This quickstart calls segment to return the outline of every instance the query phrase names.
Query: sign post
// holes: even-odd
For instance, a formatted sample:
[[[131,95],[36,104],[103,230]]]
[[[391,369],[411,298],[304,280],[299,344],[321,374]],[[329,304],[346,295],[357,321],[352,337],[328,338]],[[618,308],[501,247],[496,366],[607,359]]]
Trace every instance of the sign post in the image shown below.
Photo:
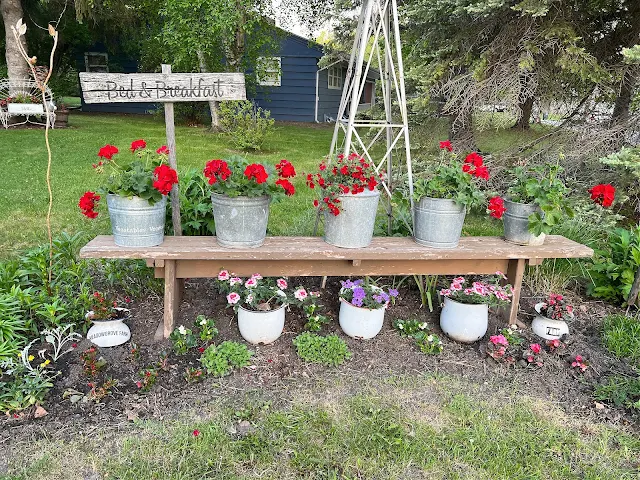
[[[200,102],[238,100],[246,100],[245,78],[243,73],[171,73],[171,65],[162,64],[162,73],[136,73],[132,74],[83,72],[79,74],[84,103],[164,103],[167,144],[169,151],[169,165],[177,171],[177,164],[173,102]],[[174,233],[177,237],[182,234],[179,201],[179,188],[176,183],[171,190],[172,220]]]

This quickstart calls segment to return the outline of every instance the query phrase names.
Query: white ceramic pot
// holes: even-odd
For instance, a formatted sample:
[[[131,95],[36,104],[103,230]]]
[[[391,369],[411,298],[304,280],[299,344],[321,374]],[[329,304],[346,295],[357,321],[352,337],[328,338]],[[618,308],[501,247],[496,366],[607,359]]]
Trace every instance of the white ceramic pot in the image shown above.
[[[539,303],[534,306],[534,308],[538,314],[534,319],[531,326],[533,332],[540,337],[547,340],[559,339],[564,335],[569,333],[569,329],[567,323],[562,320],[556,320],[546,317],[541,314],[541,309],[544,304],[543,303]]]
[[[282,305],[281,307],[275,310],[267,311],[251,311],[240,307],[238,311],[238,326],[242,337],[248,342],[252,344],[270,344],[279,338],[283,331],[285,322],[285,309],[286,305]]]
[[[440,324],[441,328],[445,334],[454,340],[464,343],[472,343],[481,339],[486,333],[488,326],[488,304],[466,304],[458,302],[447,297],[444,297],[444,306],[440,315]]]
[[[344,333],[353,338],[360,339],[370,339],[376,336],[382,328],[387,304],[384,305],[377,309],[371,309],[355,306],[340,297],[341,304],[339,314],[339,323]]]
[[[123,318],[108,320],[91,320],[93,324],[87,333],[87,338],[94,344],[100,347],[110,347],[120,345],[125,343],[130,339],[131,335],[129,327],[124,323],[124,319],[128,318],[130,310],[116,307],[115,309],[123,313]],[[94,313],[91,311],[86,314],[86,317],[90,317]]]

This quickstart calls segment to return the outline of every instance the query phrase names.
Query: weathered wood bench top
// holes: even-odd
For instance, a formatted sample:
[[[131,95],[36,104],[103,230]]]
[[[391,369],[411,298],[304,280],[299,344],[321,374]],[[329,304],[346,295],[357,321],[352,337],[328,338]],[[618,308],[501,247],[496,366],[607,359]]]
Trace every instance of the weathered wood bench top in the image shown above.
[[[318,237],[267,237],[263,246],[256,248],[230,249],[219,246],[213,236],[166,236],[162,245],[154,247],[136,248],[116,246],[112,236],[98,236],[80,250],[81,258],[145,259],[155,271],[155,276],[165,280],[164,306],[164,323],[157,336],[167,338],[173,330],[179,307],[183,278],[214,278],[222,268],[227,269],[242,277],[258,272],[265,276],[345,276],[435,274],[492,274],[499,270],[505,272],[513,288],[512,304],[507,314],[510,323],[516,323],[520,293],[526,264],[536,265],[548,258],[569,258],[592,257],[593,249],[560,236],[547,236],[542,246],[521,246],[509,243],[499,237],[462,237],[457,248],[448,250],[428,248],[415,243],[411,237],[375,237],[369,247],[358,249],[343,249],[328,244]]]
[[[564,237],[555,235],[548,236],[542,246],[521,246],[510,243],[499,237],[461,237],[459,246],[454,249],[434,249],[418,245],[409,237],[375,237],[369,247],[358,249],[347,249],[335,247],[326,243],[320,237],[267,237],[263,246],[258,248],[229,249],[219,246],[213,236],[167,236],[161,246],[138,248],[116,246],[112,236],[102,235],[96,237],[81,249],[80,256],[84,258],[97,258],[203,260],[212,259],[225,260],[303,260],[323,258],[329,260],[440,260],[573,258],[590,257],[594,254],[592,249]]]

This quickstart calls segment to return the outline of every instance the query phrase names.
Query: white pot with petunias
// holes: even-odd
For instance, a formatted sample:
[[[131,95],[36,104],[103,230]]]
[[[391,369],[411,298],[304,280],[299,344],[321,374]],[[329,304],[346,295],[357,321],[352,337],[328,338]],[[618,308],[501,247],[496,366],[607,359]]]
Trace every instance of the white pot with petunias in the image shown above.
[[[238,318],[238,325],[241,336],[248,342],[252,344],[270,344],[277,340],[281,335],[284,329],[286,308],[288,304],[287,283],[285,279],[264,278],[259,274],[253,274],[249,279],[244,279],[234,276],[224,269],[218,276],[217,282],[220,292],[226,295],[227,304],[236,310]]]
[[[350,281],[352,280],[342,281],[342,287],[340,291],[340,302],[339,323],[345,334],[356,339],[370,339],[376,336],[382,329],[386,309],[392,299],[396,297],[398,293],[396,289],[391,289],[387,292],[381,288],[371,284],[367,284],[362,280]]]
[[[440,317],[440,326],[443,332],[452,339],[462,343],[472,343],[478,341],[486,334],[488,326],[488,306],[504,306],[510,303],[512,295],[512,289],[509,284],[502,286],[499,282],[507,278],[500,272],[496,272],[496,276],[489,279],[485,282],[474,282],[469,285],[464,277],[455,277],[448,289],[441,289],[440,293],[444,298],[444,304]]]

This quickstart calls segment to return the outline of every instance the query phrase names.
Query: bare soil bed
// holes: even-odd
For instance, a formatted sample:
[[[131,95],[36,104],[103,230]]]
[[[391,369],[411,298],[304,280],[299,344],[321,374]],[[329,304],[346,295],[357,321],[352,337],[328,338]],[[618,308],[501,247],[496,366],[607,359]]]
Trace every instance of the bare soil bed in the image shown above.
[[[0,419],[0,444],[9,441],[32,438],[52,432],[64,437],[64,432],[86,431],[101,425],[123,425],[135,419],[172,417],[189,407],[212,398],[256,390],[278,397],[286,396],[287,390],[321,377],[344,376],[356,382],[359,376],[430,375],[448,376],[475,385],[488,396],[507,387],[527,395],[553,402],[569,414],[602,422],[628,425],[638,429],[638,415],[627,410],[597,403],[592,396],[594,386],[614,374],[633,374],[632,368],[606,351],[601,342],[600,329],[603,316],[616,310],[606,304],[571,298],[578,314],[570,326],[572,334],[566,341],[567,347],[562,354],[543,353],[544,365],[537,367],[522,362],[509,365],[497,362],[486,354],[486,340],[505,326],[495,311],[490,314],[490,326],[485,340],[469,345],[460,344],[448,339],[438,328],[438,311],[432,313],[420,306],[418,293],[403,286],[396,304],[388,308],[382,333],[370,341],[353,340],[342,333],[337,321],[339,280],[331,277],[320,299],[334,320],[319,333],[335,333],[346,341],[353,356],[346,364],[336,368],[307,364],[297,356],[292,340],[304,330],[304,316],[296,309],[287,312],[284,334],[274,344],[249,347],[254,353],[250,366],[221,379],[207,378],[202,383],[188,384],[183,377],[186,367],[200,367],[197,347],[185,355],[175,356],[168,341],[153,343],[153,336],[162,317],[162,299],[152,298],[133,302],[131,320],[132,340],[139,348],[139,359],[131,354],[132,342],[118,347],[97,349],[108,364],[95,380],[84,375],[80,354],[92,345],[85,339],[56,365],[60,372],[44,406],[48,415],[34,419],[35,410]],[[215,320],[219,333],[214,342],[233,340],[242,342],[232,309],[226,307],[226,301],[207,280],[188,281],[178,324],[192,327],[197,315],[203,314]],[[431,330],[442,338],[445,350],[437,356],[422,355],[412,339],[400,336],[391,326],[394,319],[418,318],[428,323]],[[89,391],[88,382],[103,383],[108,377],[118,381],[111,394],[98,403],[90,401],[71,403],[64,393],[72,389],[85,393]],[[150,393],[142,393],[136,385],[142,369],[157,366],[164,353],[169,354]],[[540,299],[527,296],[525,292],[521,301],[520,320],[530,323],[533,306]],[[320,278],[290,278],[290,285],[302,285],[312,290],[319,290]],[[571,367],[571,360],[577,353],[586,358],[590,368],[583,374]],[[542,342],[529,329],[519,333],[525,338],[525,344]]]

